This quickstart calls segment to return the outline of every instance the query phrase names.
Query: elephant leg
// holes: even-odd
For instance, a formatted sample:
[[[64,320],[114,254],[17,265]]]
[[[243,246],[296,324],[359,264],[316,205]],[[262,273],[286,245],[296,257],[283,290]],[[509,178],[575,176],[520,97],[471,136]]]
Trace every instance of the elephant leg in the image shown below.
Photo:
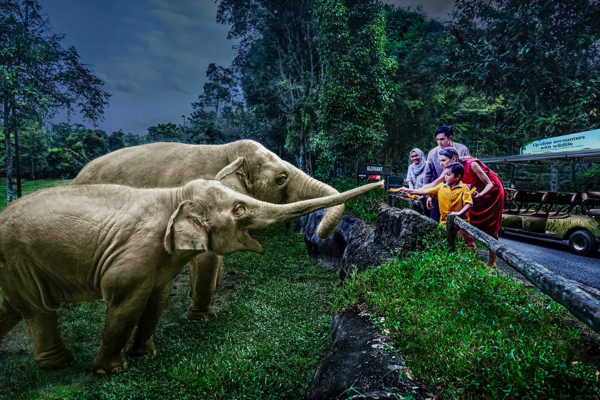
[[[26,322],[29,328],[33,343],[34,349],[34,360],[39,368],[63,368],[74,364],[75,360],[70,351],[66,348],[59,331],[57,319],[57,315],[55,311],[49,311],[41,314],[35,314],[30,318],[26,318]]]
[[[3,294],[2,300],[0,303],[0,345],[4,338],[23,318],[20,312],[13,307],[8,301]]]
[[[93,362],[93,370],[99,374],[110,374],[124,372],[127,368],[127,362],[121,352],[125,346],[145,309],[153,290],[152,283],[142,276],[131,275],[125,278],[119,275],[105,276],[106,282],[101,283],[102,292],[107,305],[105,324],[102,340],[102,344]],[[134,267],[128,270],[133,271]]]
[[[151,338],[155,331],[162,313],[167,306],[173,281],[153,290],[153,291],[139,320],[133,334],[133,338],[127,349],[127,354],[133,357],[143,357],[148,359],[153,358],[156,354],[156,350]]]
[[[190,296],[192,299],[192,305],[188,311],[187,316],[189,320],[211,320],[217,317],[213,304],[216,287],[222,275],[223,257],[210,252],[206,252],[194,258],[189,265],[189,272],[191,287]]]

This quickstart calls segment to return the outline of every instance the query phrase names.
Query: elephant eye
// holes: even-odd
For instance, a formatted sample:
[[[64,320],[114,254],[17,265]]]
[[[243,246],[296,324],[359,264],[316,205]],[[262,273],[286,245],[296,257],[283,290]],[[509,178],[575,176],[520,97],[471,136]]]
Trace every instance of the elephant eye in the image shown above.
[[[246,208],[243,204],[239,204],[235,206],[233,210],[233,213],[235,217],[239,217],[243,216],[246,212]]]
[[[278,174],[275,179],[277,185],[283,185],[287,180],[287,174],[283,173],[279,174]]]

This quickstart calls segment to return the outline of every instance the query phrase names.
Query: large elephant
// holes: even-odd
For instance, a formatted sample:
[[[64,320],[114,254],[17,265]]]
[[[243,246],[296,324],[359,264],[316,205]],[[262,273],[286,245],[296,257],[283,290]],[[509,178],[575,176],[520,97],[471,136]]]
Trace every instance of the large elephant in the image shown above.
[[[21,319],[25,319],[32,335],[36,364],[43,368],[57,368],[71,365],[75,360],[62,341],[58,328],[57,311],[61,302],[82,302],[101,298],[108,304],[101,347],[93,363],[93,370],[101,374],[122,372],[128,366],[121,352],[133,331],[133,339],[127,350],[128,354],[139,357],[153,357],[156,352],[151,339],[168,298],[173,279],[189,261],[201,253],[209,251],[220,256],[243,250],[262,252],[260,244],[248,235],[248,229],[264,229],[323,208],[340,204],[357,195],[382,186],[378,184],[366,185],[341,194],[284,205],[262,202],[232,190],[216,181],[194,180],[183,187],[170,189],[140,189],[116,185],[92,185],[70,186],[43,190],[27,196],[12,203],[0,213],[0,287],[3,293],[0,308],[0,341]]]
[[[329,186],[308,176],[258,143],[250,140],[244,140],[222,145],[189,145],[177,143],[155,143],[122,149],[99,158],[86,165],[74,180],[73,184],[91,184],[110,183],[142,188],[178,187],[196,179],[216,179],[235,190],[259,200],[276,204],[287,204],[299,201],[332,195],[339,192]],[[211,252],[206,252],[191,261],[189,267],[190,273],[192,305],[187,313],[188,319],[199,320],[207,320],[216,318],[213,302],[216,286],[222,272],[222,257]],[[340,205],[327,210],[317,231],[319,237],[325,238],[332,234],[343,214],[344,206]]]

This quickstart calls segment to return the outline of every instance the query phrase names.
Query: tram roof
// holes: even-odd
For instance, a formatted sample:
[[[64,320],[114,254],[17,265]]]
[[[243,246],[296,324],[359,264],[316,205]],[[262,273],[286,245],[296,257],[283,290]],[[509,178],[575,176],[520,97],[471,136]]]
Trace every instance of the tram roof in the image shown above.
[[[575,150],[562,152],[558,152],[535,154],[519,155],[496,157],[481,159],[482,162],[486,164],[550,164],[556,161],[563,162],[569,162],[573,160],[580,162],[600,162],[600,149],[590,149],[586,150]]]

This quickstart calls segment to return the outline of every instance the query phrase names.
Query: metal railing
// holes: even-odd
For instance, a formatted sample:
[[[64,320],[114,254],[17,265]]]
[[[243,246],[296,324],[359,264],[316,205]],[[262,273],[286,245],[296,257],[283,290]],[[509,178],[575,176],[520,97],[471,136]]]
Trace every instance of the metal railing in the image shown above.
[[[521,274],[541,291],[557,302],[564,306],[570,313],[600,335],[600,301],[578,287],[576,283],[553,272],[509,248],[505,247],[497,240],[454,215],[448,215],[446,228],[449,248],[454,252],[456,243],[456,234],[458,230],[463,229],[486,246],[500,258]]]

